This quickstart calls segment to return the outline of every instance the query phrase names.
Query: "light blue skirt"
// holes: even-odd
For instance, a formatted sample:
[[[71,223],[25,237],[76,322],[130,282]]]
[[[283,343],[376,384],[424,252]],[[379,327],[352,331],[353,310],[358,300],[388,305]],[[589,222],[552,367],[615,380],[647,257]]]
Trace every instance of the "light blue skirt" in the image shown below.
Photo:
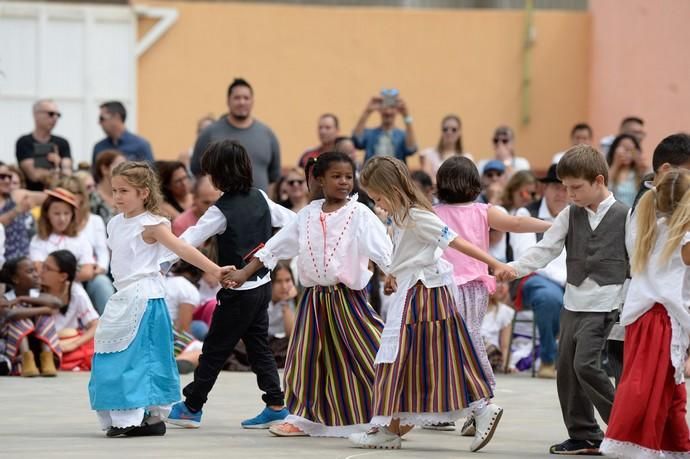
[[[93,410],[121,410],[173,404],[180,400],[180,389],[179,376],[173,352],[173,338],[171,322],[166,304],[164,299],[150,299],[148,303],[135,338],[124,351],[112,353],[94,353],[89,390],[91,406]]]

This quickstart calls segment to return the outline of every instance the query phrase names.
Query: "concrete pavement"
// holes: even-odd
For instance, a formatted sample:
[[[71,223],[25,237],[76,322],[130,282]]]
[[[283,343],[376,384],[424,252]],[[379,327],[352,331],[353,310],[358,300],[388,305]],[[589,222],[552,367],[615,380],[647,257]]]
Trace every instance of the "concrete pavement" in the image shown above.
[[[62,457],[132,458],[145,457],[178,458],[332,458],[337,459],[422,458],[548,458],[548,446],[566,438],[556,394],[555,380],[530,379],[527,375],[499,375],[496,400],[505,410],[501,423],[491,443],[478,453],[469,453],[470,438],[462,438],[455,432],[438,432],[416,429],[406,436],[401,450],[393,451],[367,450],[352,448],[346,439],[302,438],[276,438],[264,431],[242,430],[239,425],[241,420],[255,415],[263,407],[253,373],[222,372],[205,408],[202,427],[196,431],[170,427],[165,437],[108,439],[100,430],[94,413],[90,411],[87,390],[88,374],[62,373],[56,378],[0,378],[0,458],[49,458]],[[189,375],[182,378],[183,385],[191,379]]]

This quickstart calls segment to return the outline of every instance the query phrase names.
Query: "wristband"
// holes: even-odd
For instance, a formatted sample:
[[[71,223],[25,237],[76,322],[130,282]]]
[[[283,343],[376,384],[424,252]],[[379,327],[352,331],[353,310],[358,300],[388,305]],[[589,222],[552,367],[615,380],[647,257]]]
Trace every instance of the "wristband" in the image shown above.
[[[411,124],[413,121],[413,117],[409,115],[408,115],[404,117],[404,123],[407,124]]]

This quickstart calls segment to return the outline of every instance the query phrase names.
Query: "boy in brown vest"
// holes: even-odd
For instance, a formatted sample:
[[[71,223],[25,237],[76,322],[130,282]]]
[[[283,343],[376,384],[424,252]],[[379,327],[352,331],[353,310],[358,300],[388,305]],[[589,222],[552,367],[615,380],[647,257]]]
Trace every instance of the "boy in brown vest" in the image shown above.
[[[601,366],[601,354],[623,298],[623,286],[628,268],[628,257],[624,242],[629,208],[616,200],[608,189],[608,167],[600,153],[590,146],[580,145],[570,149],[558,163],[557,174],[565,186],[572,204],[560,213],[541,241],[512,264],[520,278],[543,267],[559,255],[562,249],[566,249],[567,279],[560,325],[559,355],[557,365],[557,388],[564,421],[570,438],[550,448],[551,454],[582,455],[598,455],[603,433],[594,416],[595,407],[604,421],[608,422],[614,396],[614,388]]]

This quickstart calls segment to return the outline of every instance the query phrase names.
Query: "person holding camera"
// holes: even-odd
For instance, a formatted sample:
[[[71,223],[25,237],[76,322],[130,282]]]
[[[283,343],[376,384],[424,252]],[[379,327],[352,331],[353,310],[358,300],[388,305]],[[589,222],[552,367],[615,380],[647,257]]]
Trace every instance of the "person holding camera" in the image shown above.
[[[417,150],[416,141],[412,125],[413,120],[404,101],[399,96],[399,92],[394,89],[383,89],[379,95],[371,98],[355,127],[352,135],[355,147],[365,151],[364,163],[374,156],[393,156],[405,163],[407,157],[414,154]],[[381,124],[375,128],[365,128],[369,116],[376,111],[380,112]],[[395,118],[398,113],[402,116],[405,124],[405,131],[395,127]]]
[[[72,160],[69,142],[64,138],[51,134],[61,116],[55,101],[47,99],[42,99],[33,104],[33,114],[35,127],[32,132],[19,138],[16,143],[16,154],[17,162],[26,177],[26,186],[28,190],[37,191],[43,191],[50,181],[58,177],[61,173],[67,175],[71,174],[72,166]]]

